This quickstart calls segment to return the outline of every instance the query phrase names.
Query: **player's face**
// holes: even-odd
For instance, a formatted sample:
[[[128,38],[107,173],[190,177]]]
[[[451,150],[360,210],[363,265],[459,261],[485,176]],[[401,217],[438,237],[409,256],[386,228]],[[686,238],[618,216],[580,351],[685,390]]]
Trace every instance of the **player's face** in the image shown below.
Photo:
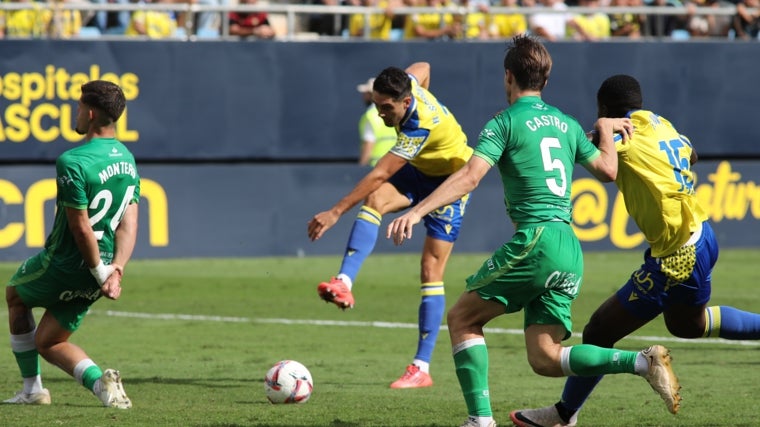
[[[75,129],[78,134],[83,135],[87,134],[89,128],[90,120],[90,108],[84,104],[83,104],[81,100],[78,103],[77,113],[76,120],[76,125]]]
[[[411,97],[406,97],[400,100],[396,100],[389,96],[377,92],[373,92],[373,101],[377,108],[379,116],[383,119],[385,125],[389,127],[394,127],[400,124],[405,115],[408,108],[411,102]]]

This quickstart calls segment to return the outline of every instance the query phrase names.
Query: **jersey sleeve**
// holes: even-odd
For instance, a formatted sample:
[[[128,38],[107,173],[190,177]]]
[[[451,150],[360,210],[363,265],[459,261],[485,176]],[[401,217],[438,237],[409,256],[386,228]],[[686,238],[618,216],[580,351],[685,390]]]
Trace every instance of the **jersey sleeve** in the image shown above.
[[[507,131],[500,126],[496,118],[489,120],[480,132],[474,154],[488,162],[492,167],[496,164],[502,156],[505,150],[508,138]]]
[[[415,158],[422,148],[430,135],[430,130],[423,128],[418,128],[411,131],[405,131],[399,132],[396,143],[390,151],[395,154],[407,160]]]
[[[129,204],[138,204],[140,199],[140,194],[141,186],[140,188],[141,183],[141,179],[138,174],[136,181],[135,188],[132,199]]]
[[[85,180],[81,170],[77,162],[73,161],[69,156],[61,155],[56,162],[56,178],[58,198],[59,202],[64,206],[76,209],[86,209],[88,204],[85,188]]]
[[[589,137],[589,135],[593,135],[596,131],[591,131],[588,135],[578,123],[577,126],[573,127],[578,144],[576,154],[575,162],[581,164],[587,164],[597,158],[601,153]]]

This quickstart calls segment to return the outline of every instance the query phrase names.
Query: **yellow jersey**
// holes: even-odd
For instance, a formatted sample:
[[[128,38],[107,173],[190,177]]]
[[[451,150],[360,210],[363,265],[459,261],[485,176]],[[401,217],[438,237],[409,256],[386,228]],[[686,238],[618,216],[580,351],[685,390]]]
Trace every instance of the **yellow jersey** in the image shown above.
[[[145,11],[139,10],[133,13],[128,27],[125,32],[125,35],[130,36],[140,35],[136,28],[135,23],[139,22],[143,24],[147,36],[153,39],[168,38],[173,36],[177,29],[177,22],[172,12],[148,10]]]
[[[392,26],[392,18],[385,14],[371,14],[369,17],[369,39],[389,40]],[[365,14],[352,14],[349,19],[349,35],[356,37],[363,37],[367,18]],[[387,8],[389,3],[383,0],[377,3],[376,7]]]
[[[598,13],[590,15],[578,15],[573,18],[577,25],[581,27],[589,36],[599,39],[608,39],[611,35],[611,24],[610,19],[606,14]],[[568,36],[575,36],[577,32],[575,29],[568,26],[567,29]]]
[[[47,29],[52,17],[52,12],[48,9],[44,9],[42,4],[38,3],[29,3],[29,9],[9,10],[5,16],[5,34],[10,37],[28,37],[39,38],[46,37],[48,33]]]
[[[404,39],[414,39],[419,37],[413,29],[417,26],[421,26],[430,30],[434,30],[442,28],[449,25],[453,22],[453,17],[451,13],[442,13],[425,13],[409,15],[406,16],[404,31]],[[443,9],[440,5],[437,9]]]
[[[632,137],[627,143],[623,143],[622,138],[616,134],[616,145],[619,161],[619,165],[616,183],[623,196],[627,210],[644,235],[651,248],[651,256],[662,257],[673,253],[687,242],[690,237],[707,218],[705,211],[698,203],[695,193],[695,177],[691,169],[690,159],[693,149],[690,141],[676,130],[668,120],[652,112],[644,110],[636,110],[628,113],[635,129]]]
[[[524,14],[517,13],[511,14],[497,14],[492,16],[492,25],[491,23],[492,33],[498,38],[510,38],[527,31],[527,21]]]
[[[460,125],[450,111],[444,106],[427,90],[419,85],[415,77],[411,75],[412,83],[412,101],[403,119],[396,129],[398,134],[396,144],[391,148],[391,152],[405,159],[422,174],[433,177],[450,175],[461,168],[469,160],[474,150],[467,144],[467,138]]]

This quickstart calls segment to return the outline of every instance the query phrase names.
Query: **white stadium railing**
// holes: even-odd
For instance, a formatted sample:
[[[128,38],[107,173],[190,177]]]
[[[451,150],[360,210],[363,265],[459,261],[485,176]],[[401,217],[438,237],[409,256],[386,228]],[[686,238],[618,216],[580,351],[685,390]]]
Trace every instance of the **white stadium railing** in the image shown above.
[[[370,40],[368,25],[363,37],[325,36],[308,32],[304,21],[310,16],[319,15],[335,15],[336,31],[340,25],[341,17],[357,14],[365,15],[365,23],[373,14],[384,14],[387,9],[376,7],[350,6],[334,6],[272,3],[249,5],[242,4],[217,6],[185,3],[110,3],[98,4],[86,2],[24,2],[16,3],[0,2],[0,28],[4,27],[2,15],[11,11],[34,9],[48,9],[54,12],[69,10],[79,11],[84,15],[91,15],[100,12],[169,11],[183,17],[179,31],[168,39],[190,41],[197,41],[205,39],[218,40],[239,40],[239,37],[229,35],[229,19],[221,19],[231,12],[266,12],[278,28],[278,34],[275,40],[284,41],[307,40]],[[641,15],[662,17],[669,16],[714,16],[729,19],[736,15],[736,6],[729,4],[718,7],[698,7],[690,9],[682,6],[600,7],[569,7],[565,10],[556,10],[539,7],[528,7],[508,8],[495,6],[489,7],[489,15],[522,13],[527,17],[535,13],[580,14],[601,13],[610,15],[627,13]],[[220,13],[220,24],[217,33],[207,37],[199,37],[194,27],[195,17],[201,13]],[[395,16],[426,13],[453,14],[468,15],[467,9],[455,6],[446,8],[400,7],[392,9]],[[96,36],[101,39],[120,40],[150,40],[143,36],[125,36],[121,34],[89,34],[78,37],[89,39]],[[754,13],[760,13],[759,9],[748,9]],[[613,38],[612,40],[619,41],[626,38]],[[53,37],[46,34],[37,37]],[[656,39],[672,38],[668,37],[656,37]],[[642,40],[653,39],[645,36]]]

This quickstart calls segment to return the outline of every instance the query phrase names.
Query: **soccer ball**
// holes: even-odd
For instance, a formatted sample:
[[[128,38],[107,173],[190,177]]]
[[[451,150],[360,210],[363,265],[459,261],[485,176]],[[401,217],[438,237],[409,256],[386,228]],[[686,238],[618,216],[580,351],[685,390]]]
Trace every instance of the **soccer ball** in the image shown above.
[[[310,398],[313,388],[313,382],[312,377],[308,369],[300,363],[292,360],[283,360],[278,362],[267,371],[265,378],[265,391],[269,401],[276,404],[283,403],[304,403]]]

